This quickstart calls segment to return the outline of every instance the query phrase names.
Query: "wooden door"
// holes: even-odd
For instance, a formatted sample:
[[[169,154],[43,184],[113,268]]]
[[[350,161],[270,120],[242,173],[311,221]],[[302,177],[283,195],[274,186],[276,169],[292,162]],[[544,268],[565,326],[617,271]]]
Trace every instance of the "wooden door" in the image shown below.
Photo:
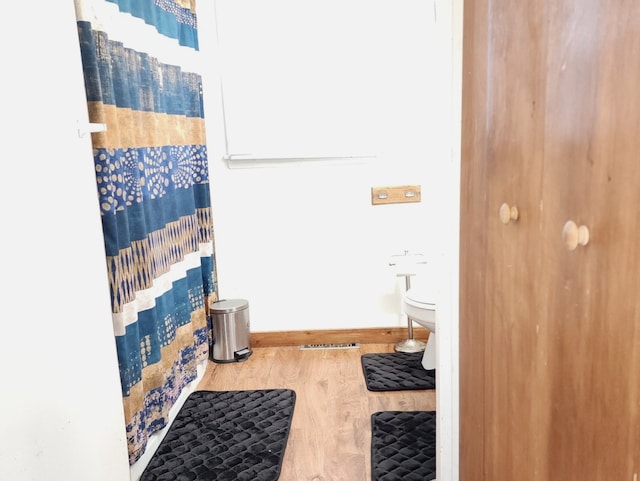
[[[588,0],[577,2],[553,2],[549,17],[549,38],[554,47],[549,49],[547,64],[547,99],[545,119],[545,208],[544,234],[551,254],[546,260],[549,279],[547,330],[548,353],[546,357],[549,387],[548,479],[635,481],[640,474],[637,456],[640,450],[640,156],[640,6],[637,2]],[[567,221],[587,227],[590,233],[589,244],[570,250],[562,243],[562,230]]]
[[[461,397],[460,480],[633,480],[640,469],[640,299],[640,213],[640,161],[633,157],[640,147],[640,93],[635,93],[640,77],[640,25],[638,7],[631,2],[557,1],[510,2],[503,0],[466,1],[464,39],[460,321]],[[565,247],[561,230],[568,219],[591,228],[591,242],[572,251]],[[502,225],[497,214],[502,203],[518,207],[519,219]]]
[[[534,2],[513,2],[508,0],[474,1],[465,12],[465,18],[476,18],[475,22],[467,23],[465,32],[464,123],[461,249],[463,272],[461,279],[461,355],[462,359],[461,382],[461,479],[509,480],[516,479],[538,479],[545,462],[539,455],[541,442],[536,430],[545,419],[532,392],[542,394],[548,387],[541,374],[538,304],[544,288],[540,283],[543,245],[539,243],[543,170],[543,144],[546,42],[544,5]],[[501,207],[513,212],[513,218],[501,218]]]

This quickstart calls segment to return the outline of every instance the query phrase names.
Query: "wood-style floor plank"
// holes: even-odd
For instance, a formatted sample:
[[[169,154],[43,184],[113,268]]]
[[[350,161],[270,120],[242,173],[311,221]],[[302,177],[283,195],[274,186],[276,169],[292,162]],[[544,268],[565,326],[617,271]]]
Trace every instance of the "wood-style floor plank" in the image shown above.
[[[210,362],[198,388],[204,390],[229,390],[287,388],[296,391],[296,403],[292,425],[279,481],[367,481],[371,479],[370,427],[371,415],[378,411],[403,410],[435,410],[435,390],[372,392],[367,390],[360,359],[363,353],[394,352],[393,344],[361,344],[358,348],[343,349],[302,350],[291,346],[254,348],[249,360],[238,363],[221,363]]]

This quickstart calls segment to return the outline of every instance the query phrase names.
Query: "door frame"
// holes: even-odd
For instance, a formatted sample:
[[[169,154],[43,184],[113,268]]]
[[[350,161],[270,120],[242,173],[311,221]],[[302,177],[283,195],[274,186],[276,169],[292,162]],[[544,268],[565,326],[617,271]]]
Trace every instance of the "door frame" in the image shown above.
[[[443,120],[445,139],[442,152],[444,181],[448,188],[445,203],[448,207],[442,214],[443,235],[445,240],[443,254],[444,276],[437,314],[442,321],[436,323],[438,345],[437,365],[438,383],[436,394],[437,418],[437,448],[436,453],[437,479],[449,481],[459,481],[459,293],[460,193],[462,77],[463,0],[434,0],[434,9],[436,16],[437,39],[439,44],[449,48],[442,48],[442,58],[440,63],[446,71],[441,74],[443,95],[450,108],[442,109],[448,117]]]

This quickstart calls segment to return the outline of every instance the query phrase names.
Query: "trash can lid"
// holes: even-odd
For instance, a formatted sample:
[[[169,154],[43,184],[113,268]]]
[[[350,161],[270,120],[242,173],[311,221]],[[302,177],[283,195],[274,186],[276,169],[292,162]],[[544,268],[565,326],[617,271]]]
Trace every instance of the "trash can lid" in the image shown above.
[[[210,304],[210,308],[213,313],[228,313],[235,312],[246,309],[248,306],[248,301],[244,299],[231,299],[227,300],[222,300],[214,302]]]

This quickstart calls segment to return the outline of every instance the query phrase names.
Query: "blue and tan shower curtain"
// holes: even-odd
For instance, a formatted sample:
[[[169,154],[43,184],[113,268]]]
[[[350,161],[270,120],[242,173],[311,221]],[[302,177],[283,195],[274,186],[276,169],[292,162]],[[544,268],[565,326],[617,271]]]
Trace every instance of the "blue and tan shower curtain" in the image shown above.
[[[104,124],[107,131],[91,134],[97,193],[102,221],[110,287],[113,324],[121,378],[130,465],[144,453],[149,436],[167,425],[169,411],[185,386],[197,377],[197,365],[208,358],[210,332],[208,306],[217,294],[207,155],[195,0],[76,0],[76,12],[90,122]]]

